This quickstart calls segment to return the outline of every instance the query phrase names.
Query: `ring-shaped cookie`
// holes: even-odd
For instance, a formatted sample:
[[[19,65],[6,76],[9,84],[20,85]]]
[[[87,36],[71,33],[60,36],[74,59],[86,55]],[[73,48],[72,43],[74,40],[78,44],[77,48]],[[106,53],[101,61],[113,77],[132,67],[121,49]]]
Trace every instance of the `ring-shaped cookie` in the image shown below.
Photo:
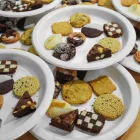
[[[72,44],[76,47],[80,46],[81,45],[85,42],[86,38],[86,37],[83,33],[77,32],[73,32],[75,33],[71,33],[68,37],[67,40],[67,42]]]
[[[17,31],[10,29],[8,30],[4,33],[3,33],[1,37],[1,41],[4,43],[9,44],[17,42],[20,38],[20,35]]]

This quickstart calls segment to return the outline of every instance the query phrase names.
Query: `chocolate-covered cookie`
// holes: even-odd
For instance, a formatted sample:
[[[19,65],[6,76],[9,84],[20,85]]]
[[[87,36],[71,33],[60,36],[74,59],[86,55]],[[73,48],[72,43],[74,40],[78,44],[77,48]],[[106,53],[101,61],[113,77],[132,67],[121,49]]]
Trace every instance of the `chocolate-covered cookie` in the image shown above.
[[[56,99],[58,97],[62,87],[61,88],[61,84],[57,81],[55,81],[55,89],[53,97],[53,99]]]
[[[74,46],[75,45],[65,43],[61,43],[57,45],[55,50],[54,51],[53,56],[57,58],[58,59],[62,60],[63,61],[68,61],[72,59],[75,55],[76,54],[76,50]]]
[[[86,37],[93,38],[100,36],[103,32],[102,26],[95,23],[90,23],[92,24],[88,24],[83,27],[81,31]]]
[[[80,46],[81,45],[85,42],[86,38],[84,34],[79,32],[74,32],[70,34],[67,39],[67,42],[72,44],[76,47]]]
[[[118,24],[114,22],[109,22],[111,23],[104,24],[104,28],[103,26],[104,30],[104,31],[107,37],[117,38],[121,36],[122,36],[123,33],[121,28]]]
[[[138,45],[136,43],[132,50],[129,54],[130,55],[134,55],[138,50]]]
[[[73,5],[79,4],[79,0],[62,0],[61,4],[62,2],[62,4]]]
[[[111,50],[107,48],[105,48],[98,44],[95,44],[91,50],[89,52],[87,56],[87,58],[88,62],[100,60],[106,58],[111,57]]]
[[[13,10],[11,9],[15,6],[16,2],[15,0],[1,0],[0,3],[0,10],[4,11],[8,11]]]

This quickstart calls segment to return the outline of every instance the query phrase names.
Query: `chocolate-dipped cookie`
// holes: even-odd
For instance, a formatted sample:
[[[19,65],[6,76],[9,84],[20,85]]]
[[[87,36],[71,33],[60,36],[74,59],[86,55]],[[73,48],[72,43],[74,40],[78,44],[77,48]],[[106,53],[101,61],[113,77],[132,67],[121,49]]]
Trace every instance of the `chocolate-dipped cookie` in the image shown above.
[[[83,27],[81,31],[86,37],[93,38],[100,36],[103,32],[102,26],[95,23],[90,23],[92,24],[88,24]]]
[[[75,55],[76,54],[76,50],[74,46],[75,45],[64,43],[60,43],[56,45],[56,49],[54,51],[53,55],[54,57],[63,61],[68,61],[72,59]]]
[[[134,55],[138,50],[138,45],[136,43],[132,50],[129,54],[130,55]]]
[[[117,38],[121,36],[122,36],[123,33],[121,28],[118,24],[114,22],[109,22],[111,23],[104,24],[104,28],[103,26],[104,30],[104,31],[107,37]]]
[[[105,48],[98,44],[95,44],[89,52],[87,56],[87,58],[88,62],[100,60],[106,58],[111,57],[112,53],[111,55],[111,50],[107,48]]]

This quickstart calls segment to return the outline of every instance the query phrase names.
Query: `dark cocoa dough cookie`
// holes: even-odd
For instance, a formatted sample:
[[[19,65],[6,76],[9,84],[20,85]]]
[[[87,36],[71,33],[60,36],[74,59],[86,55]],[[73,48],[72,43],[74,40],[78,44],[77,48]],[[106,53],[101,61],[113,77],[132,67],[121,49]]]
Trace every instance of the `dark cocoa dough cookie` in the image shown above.
[[[74,46],[75,45],[65,43],[61,43],[57,45],[55,50],[54,51],[53,55],[54,57],[63,61],[68,61],[72,59],[75,55],[76,54],[76,50]]]

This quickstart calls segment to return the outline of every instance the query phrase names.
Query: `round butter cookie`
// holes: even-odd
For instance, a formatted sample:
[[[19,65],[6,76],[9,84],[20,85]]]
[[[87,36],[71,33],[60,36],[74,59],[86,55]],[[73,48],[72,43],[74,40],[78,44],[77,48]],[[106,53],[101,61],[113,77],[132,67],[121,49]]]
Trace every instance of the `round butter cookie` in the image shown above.
[[[20,97],[27,91],[30,95],[31,96],[32,96],[39,90],[40,86],[39,80],[36,78],[32,76],[28,76],[24,77],[18,80],[14,83],[13,90],[15,95]]]
[[[76,28],[80,28],[89,23],[90,23],[91,19],[90,18],[87,14],[81,13],[80,12],[78,13],[73,14],[70,18],[70,22],[72,26]]]
[[[62,34],[62,36],[66,36],[72,33],[73,31],[73,29],[70,23],[68,22],[56,22],[58,23],[53,23],[52,26],[52,32],[55,34]]]
[[[116,119],[122,115],[124,111],[124,106],[121,100],[121,99],[116,96],[112,94],[103,94],[105,95],[101,95],[98,97],[97,98],[94,103],[93,107],[94,107],[95,112],[103,116],[107,119],[112,119],[110,120]]]
[[[121,46],[120,42],[116,39],[108,37],[106,38],[102,38],[104,39],[99,40],[98,44],[104,47],[105,48],[107,48],[111,50],[113,54],[119,51],[121,47]]]
[[[2,95],[0,95],[0,110],[2,108],[4,101],[4,99]]]
[[[82,104],[86,102],[91,98],[92,94],[92,90],[88,83],[85,82],[80,80],[74,80],[76,81],[71,81],[64,84],[62,88],[62,96],[65,101],[71,104]]]

